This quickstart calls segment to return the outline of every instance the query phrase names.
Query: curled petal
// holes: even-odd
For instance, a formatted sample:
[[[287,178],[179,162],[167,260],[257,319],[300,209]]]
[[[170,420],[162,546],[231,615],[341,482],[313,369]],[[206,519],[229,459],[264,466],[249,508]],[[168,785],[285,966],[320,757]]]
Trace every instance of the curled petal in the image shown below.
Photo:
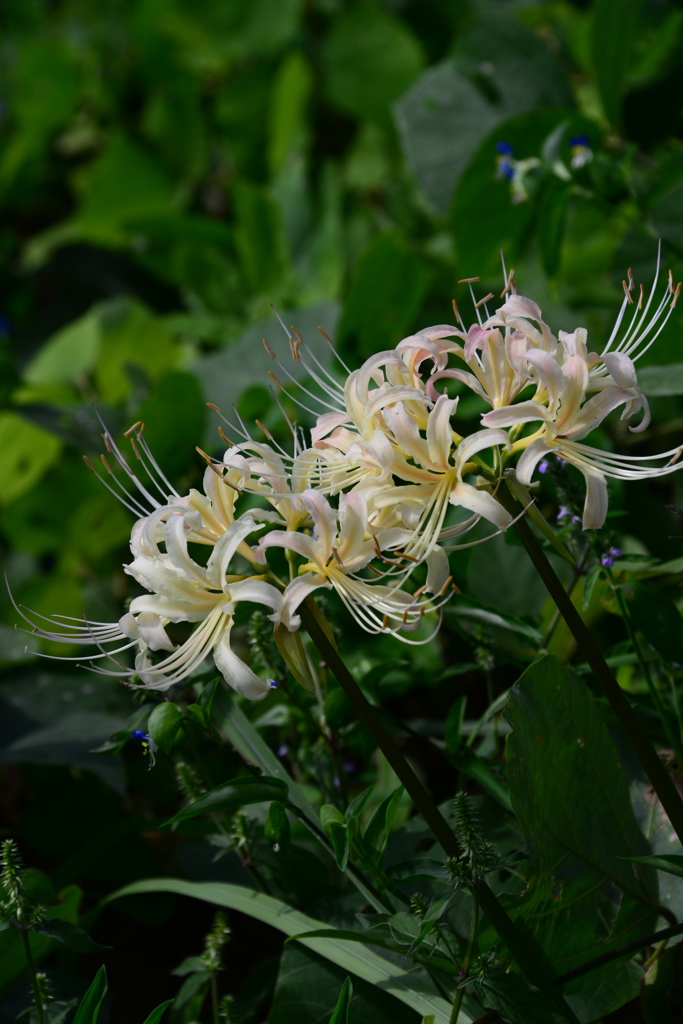
[[[516,468],[516,476],[520,483],[528,487],[531,482],[531,478],[537,465],[545,455],[552,450],[544,438],[539,438],[528,446],[522,454]]]
[[[213,655],[216,667],[228,685],[238,693],[251,700],[261,700],[270,692],[270,685],[254,673],[233,651],[230,646],[230,635],[231,627],[227,626],[219,641],[214,648]]]

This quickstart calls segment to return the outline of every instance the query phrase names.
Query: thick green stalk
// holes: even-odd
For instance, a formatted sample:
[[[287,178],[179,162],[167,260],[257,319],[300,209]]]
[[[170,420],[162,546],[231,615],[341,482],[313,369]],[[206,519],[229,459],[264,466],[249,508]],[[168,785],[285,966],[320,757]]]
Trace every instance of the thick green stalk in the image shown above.
[[[311,610],[312,598],[307,598],[300,608],[303,623],[317,649],[349,699],[418,809],[437,840],[448,856],[460,859],[462,851],[455,835],[436,805],[357,684],[320,623],[316,611]],[[548,995],[555,1003],[562,1014],[573,1024],[578,1024],[577,1018],[553,985],[552,973],[538,959],[535,951],[517,927],[495,895],[483,879],[476,883],[477,898],[481,908],[529,981]]]
[[[642,728],[628,700],[608,666],[600,650],[560,581],[527,522],[523,516],[514,524],[514,528],[534,565],[576,641],[628,739],[631,743],[679,839],[683,844],[683,803],[672,780],[648,737]],[[501,487],[498,493],[498,500],[514,515],[518,515],[519,507],[510,493]]]

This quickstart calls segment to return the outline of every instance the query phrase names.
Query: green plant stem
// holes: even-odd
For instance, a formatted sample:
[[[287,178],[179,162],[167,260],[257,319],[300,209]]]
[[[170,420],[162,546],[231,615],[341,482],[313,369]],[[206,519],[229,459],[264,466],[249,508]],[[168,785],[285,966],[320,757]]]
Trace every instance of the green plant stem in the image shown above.
[[[37,1024],[45,1024],[45,1016],[40,991],[37,980],[35,964],[30,946],[29,936],[27,930],[22,929],[21,932],[24,949],[34,997],[35,1007],[37,1020]]]
[[[334,646],[319,623],[316,612],[311,609],[312,598],[308,598],[300,607],[302,621],[317,649],[408,793],[435,837],[448,856],[460,859],[462,851],[455,835],[449,825],[357,684]],[[478,903],[529,981],[550,997],[567,1020],[577,1024],[577,1018],[553,985],[551,970],[540,962],[535,951],[517,927],[495,895],[484,880],[479,880],[476,885]]]
[[[676,736],[670,722],[660,694],[651,675],[648,664],[643,655],[641,646],[636,634],[626,600],[621,589],[616,582],[611,571],[607,568],[606,573],[611,587],[621,611],[623,621],[634,649],[639,666],[646,682],[670,744],[674,752],[678,764],[683,767],[683,748],[680,741]]]
[[[220,1024],[219,1009],[218,998],[217,981],[215,972],[213,970],[210,975],[210,985],[212,1008],[212,1012],[213,1024]]]
[[[514,524],[514,528],[540,576],[568,626],[629,741],[632,745],[679,839],[683,844],[683,803],[672,780],[648,737],[642,728],[627,698],[611,672],[599,648],[565,590],[527,522],[523,516]],[[518,515],[519,508],[510,492],[500,489],[499,500],[514,515]]]
[[[470,931],[466,952],[462,967],[463,983],[469,976],[475,947],[478,925],[478,900],[476,887],[472,889],[472,913]],[[451,1013],[449,1024],[457,1024],[458,1019],[465,991],[464,986],[458,988]]]

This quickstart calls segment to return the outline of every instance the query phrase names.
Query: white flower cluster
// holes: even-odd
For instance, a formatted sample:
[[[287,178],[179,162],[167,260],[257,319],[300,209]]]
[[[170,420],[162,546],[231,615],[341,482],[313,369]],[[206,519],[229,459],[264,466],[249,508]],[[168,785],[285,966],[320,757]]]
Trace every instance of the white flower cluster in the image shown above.
[[[111,436],[104,432],[109,453],[138,490],[134,496],[111,470],[104,482],[138,517],[131,534],[132,560],[124,569],[145,589],[117,624],[78,622],[59,616],[33,631],[50,640],[94,645],[99,651],[92,660],[111,659],[115,667],[98,670],[161,690],[190,676],[210,654],[228,685],[247,697],[259,700],[271,686],[235,655],[230,642],[236,606],[241,602],[265,606],[281,635],[297,633],[301,601],[320,588],[333,589],[365,630],[402,636],[419,628],[425,612],[437,612],[454,590],[447,559],[454,542],[484,519],[500,533],[513,519],[496,494],[506,471],[514,467],[519,481],[528,487],[538,462],[551,452],[577,467],[587,481],[583,525],[588,530],[602,526],[607,510],[606,476],[630,479],[664,475],[679,468],[680,446],[653,459],[611,454],[581,443],[612,410],[623,406],[622,420],[641,415],[634,431],[644,430],[650,420],[647,400],[638,385],[634,363],[656,339],[679,297],[670,277],[661,300],[655,303],[655,289],[633,301],[634,284],[629,272],[623,305],[611,336],[600,354],[589,350],[586,329],[553,335],[535,302],[516,294],[513,273],[507,278],[502,305],[490,316],[486,307],[493,295],[474,302],[478,322],[466,330],[455,305],[457,324],[426,328],[367,360],[341,382],[317,360],[297,333],[290,335],[291,356],[303,363],[313,382],[307,394],[321,409],[308,440],[293,426],[294,450],[289,454],[266,432],[266,442],[253,440],[241,419],[229,429],[240,439],[229,443],[222,460],[207,459],[203,491],[177,495],[152,457],[139,424],[128,432],[150,484],[138,480]],[[481,428],[464,437],[457,430],[458,401],[443,390],[451,380],[472,390],[491,408],[481,416]],[[268,562],[275,549],[284,549],[290,578],[283,582]],[[195,624],[189,638],[176,646],[166,628],[175,623]],[[132,669],[115,659],[130,647],[137,651]],[[405,586],[423,564],[423,584],[411,592]],[[198,554],[202,546],[211,549],[203,560]]]

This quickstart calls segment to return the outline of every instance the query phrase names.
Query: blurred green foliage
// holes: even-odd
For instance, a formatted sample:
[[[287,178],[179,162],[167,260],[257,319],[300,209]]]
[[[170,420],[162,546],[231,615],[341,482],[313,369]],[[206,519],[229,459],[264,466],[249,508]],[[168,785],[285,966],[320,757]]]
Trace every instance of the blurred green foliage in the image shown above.
[[[181,489],[198,484],[204,464],[194,446],[220,452],[216,415],[205,404],[232,405],[277,433],[284,421],[269,392],[263,337],[287,354],[271,304],[316,347],[318,324],[334,337],[350,367],[422,326],[449,321],[452,297],[470,320],[464,277],[482,276],[482,291],[502,289],[500,254],[555,329],[586,326],[596,338],[611,330],[628,266],[647,289],[661,238],[664,268],[683,270],[683,4],[667,0],[169,0],[5,0],[0,12],[0,537],[15,598],[38,611],[116,621],[131,590],[123,571],[131,518],[82,464],[83,454],[98,465],[103,448],[95,407],[115,436],[140,419],[159,463]],[[218,876],[204,845],[188,830],[176,847],[155,828],[179,809],[177,789],[166,759],[153,774],[130,743],[117,759],[91,753],[94,747],[147,721],[116,683],[27,655],[11,628],[18,614],[2,597],[0,762],[6,775],[5,820],[57,887],[55,916],[77,921],[75,881],[86,890],[85,914],[111,888],[143,875],[181,868],[193,879]],[[552,611],[513,543],[500,541],[455,557],[453,572],[468,599],[451,610],[441,643],[406,655],[383,637],[369,647],[353,634],[348,658],[369,693],[441,735],[455,695],[465,698],[446,732],[451,758],[440,797],[470,777],[498,816],[507,812],[496,743],[485,730],[474,753],[457,739],[514,680]],[[641,455],[673,446],[681,431],[683,383],[679,309],[644,360],[656,424],[644,439],[614,428],[618,442]],[[333,798],[337,766],[325,760],[301,694],[252,713],[272,747],[297,750],[296,777],[326,803]],[[683,505],[680,482],[674,478],[615,495],[626,516],[618,523],[636,555],[670,559],[672,524],[664,502]],[[271,936],[241,998],[256,1013],[274,989],[277,1021],[288,1017],[294,973],[304,971],[317,994],[342,983],[344,973],[297,946],[288,947],[278,977]],[[371,805],[374,812],[396,787],[333,681],[329,681],[323,710],[360,782],[379,782]],[[328,871],[305,845],[275,885],[279,894],[323,914]],[[135,954],[173,910],[166,897],[149,897],[144,910],[106,911],[109,930]],[[139,1019],[169,993],[166,978],[181,956],[152,958],[158,982],[129,974],[131,990],[144,995]],[[210,743],[205,753],[212,787],[233,778],[243,762]],[[586,606],[610,650],[621,638],[599,586]],[[520,170],[515,196],[497,163],[497,142],[508,143]],[[572,656],[571,642],[559,626],[551,647],[563,659]],[[389,1012],[359,985],[368,1020]],[[13,946],[0,985],[8,993],[18,970]],[[679,592],[669,586],[665,622],[678,615]],[[254,965],[235,954],[234,989]],[[583,136],[591,158],[578,165],[572,140]],[[131,914],[142,916],[140,947],[129,937]],[[643,633],[652,644],[667,631],[655,620]],[[477,422],[477,408],[463,399],[459,412]],[[595,1015],[620,1004],[608,992]],[[554,515],[553,496],[545,483],[541,499]],[[657,1019],[653,988],[643,1010]],[[241,879],[242,863],[235,854],[228,870]],[[351,900],[340,914],[351,920],[357,907]],[[78,974],[63,955],[63,977]]]

